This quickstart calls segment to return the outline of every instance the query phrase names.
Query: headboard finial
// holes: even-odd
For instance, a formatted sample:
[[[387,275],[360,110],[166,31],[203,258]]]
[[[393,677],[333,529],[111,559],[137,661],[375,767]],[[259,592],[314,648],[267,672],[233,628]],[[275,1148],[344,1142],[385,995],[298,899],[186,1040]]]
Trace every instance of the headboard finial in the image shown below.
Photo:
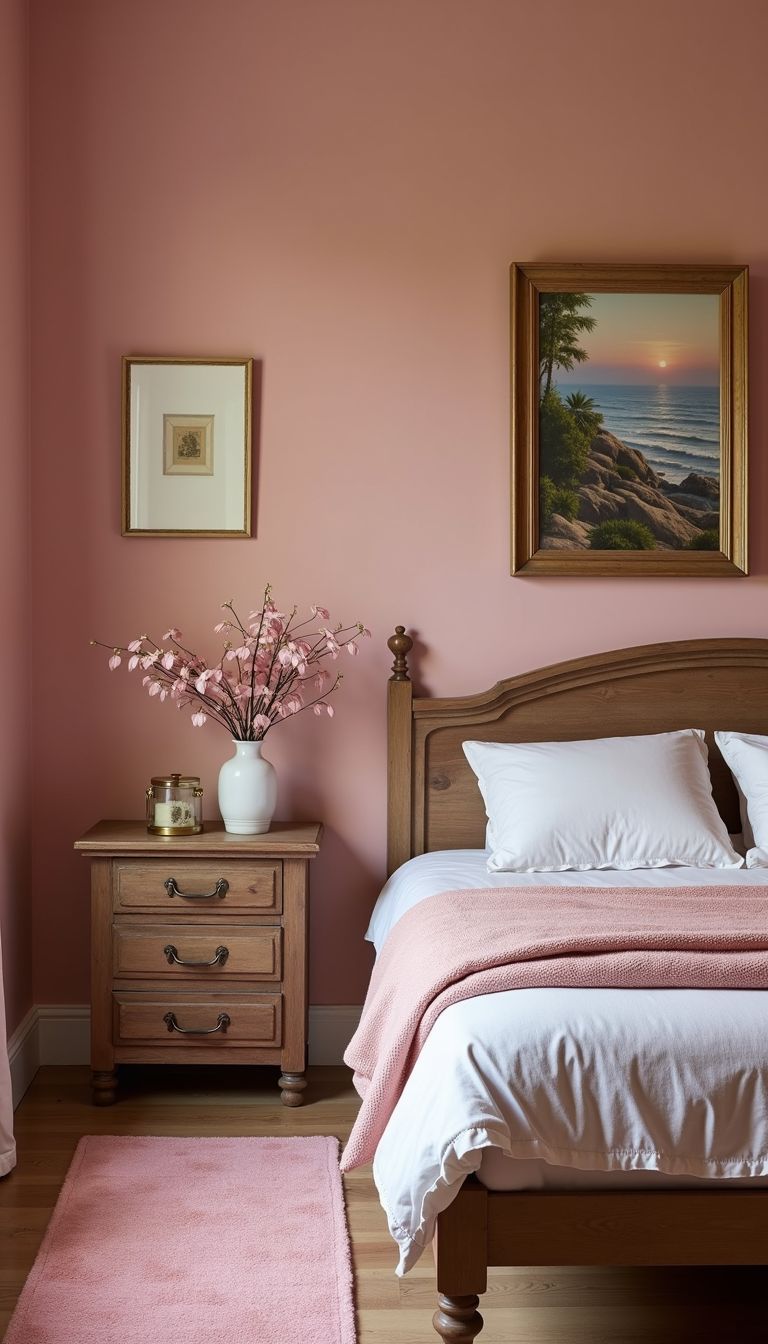
[[[409,681],[408,671],[407,657],[413,646],[413,639],[405,633],[405,626],[398,625],[394,633],[387,641],[388,647],[394,656],[391,681]]]

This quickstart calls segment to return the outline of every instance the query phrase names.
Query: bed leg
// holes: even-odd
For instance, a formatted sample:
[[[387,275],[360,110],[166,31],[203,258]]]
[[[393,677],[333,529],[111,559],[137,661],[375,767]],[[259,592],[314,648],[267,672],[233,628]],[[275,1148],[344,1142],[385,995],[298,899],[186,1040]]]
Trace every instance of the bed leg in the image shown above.
[[[483,1328],[483,1319],[478,1310],[479,1298],[476,1294],[452,1297],[439,1293],[438,1300],[439,1306],[433,1317],[433,1326],[445,1344],[471,1344]]]
[[[437,1274],[438,1308],[433,1317],[434,1328],[445,1344],[471,1344],[483,1327],[483,1319],[478,1310],[479,1296],[486,1290],[488,1254],[487,1219],[488,1192],[475,1178],[471,1177],[465,1181],[452,1204],[437,1217],[434,1247]]]

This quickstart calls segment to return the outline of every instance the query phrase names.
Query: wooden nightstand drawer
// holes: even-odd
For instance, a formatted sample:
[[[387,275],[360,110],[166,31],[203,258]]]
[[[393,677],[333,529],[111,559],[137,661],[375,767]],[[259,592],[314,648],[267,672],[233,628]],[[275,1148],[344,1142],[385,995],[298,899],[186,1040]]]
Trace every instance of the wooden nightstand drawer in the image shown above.
[[[281,976],[281,929],[277,927],[245,927],[232,921],[225,925],[156,924],[143,927],[126,923],[116,923],[113,927],[113,966],[116,977],[149,978],[216,979],[240,976],[261,980],[279,980]]]
[[[307,1052],[309,867],[320,846],[321,825],[315,823],[273,822],[266,834],[238,836],[209,821],[197,835],[166,837],[149,834],[141,821],[101,821],[76,843],[91,863],[91,1066],[94,1103],[107,1106],[116,1100],[117,1066],[142,1064],[271,1065],[279,1067],[280,1099],[285,1106],[302,1105]]]
[[[260,861],[187,859],[169,855],[167,859],[115,860],[113,875],[114,908],[115,912],[170,912],[177,918],[179,911],[194,911],[227,915],[280,913],[282,909],[282,864],[277,861]]]
[[[115,1024],[115,1044],[122,1045],[173,1046],[181,1050],[194,1047],[279,1047],[282,1040],[282,1000],[280,995],[218,995],[214,997],[192,992],[148,996],[117,993],[113,997]]]

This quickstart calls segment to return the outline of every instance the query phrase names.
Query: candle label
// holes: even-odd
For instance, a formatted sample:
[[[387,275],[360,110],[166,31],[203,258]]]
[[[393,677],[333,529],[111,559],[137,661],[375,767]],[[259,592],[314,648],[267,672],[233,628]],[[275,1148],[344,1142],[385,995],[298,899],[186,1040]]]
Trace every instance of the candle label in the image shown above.
[[[154,826],[159,827],[187,828],[193,827],[196,823],[193,805],[189,803],[180,801],[156,802],[154,809]]]

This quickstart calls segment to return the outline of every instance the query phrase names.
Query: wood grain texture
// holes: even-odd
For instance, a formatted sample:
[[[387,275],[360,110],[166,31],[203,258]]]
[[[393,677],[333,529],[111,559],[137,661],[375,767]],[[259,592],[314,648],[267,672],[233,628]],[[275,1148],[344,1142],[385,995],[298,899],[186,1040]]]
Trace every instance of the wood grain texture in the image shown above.
[[[114,856],[139,853],[154,856],[180,855],[185,856],[231,856],[239,854],[258,857],[278,856],[286,851],[314,856],[318,851],[323,825],[316,823],[272,822],[269,832],[263,835],[248,836],[228,834],[220,822],[205,822],[205,830],[200,835],[169,837],[148,834],[144,821],[103,820],[99,822],[75,843],[75,848],[85,853]]]
[[[405,749],[411,764],[409,781],[402,785],[389,820],[390,843],[402,861],[411,855],[440,849],[484,847],[486,818],[481,796],[460,744],[467,739],[504,742],[581,739],[661,732],[701,726],[707,734],[714,798],[730,831],[740,830],[738,800],[731,776],[712,738],[715,728],[768,734],[768,641],[756,639],[712,639],[650,645],[598,654],[518,675],[478,694],[451,698],[414,697],[409,722],[404,715],[390,723],[389,760],[392,769]],[[403,799],[411,797],[411,818],[405,820]]]
[[[704,293],[719,294],[743,276],[747,268],[741,265],[711,266],[707,265],[665,264],[563,263],[546,262],[516,264],[515,269],[529,280],[540,292],[675,293]]]
[[[299,859],[285,859],[283,877],[285,897],[284,929],[285,933],[283,987],[285,1006],[285,1017],[281,1066],[284,1074],[302,1074],[307,1064],[308,1008],[308,894],[307,863]]]
[[[406,634],[404,626],[398,626],[387,642],[394,659],[388,686],[387,712],[388,754],[387,783],[387,874],[391,873],[411,856],[412,774],[412,715],[413,689],[408,670],[408,656],[413,646],[413,639]]]
[[[460,1197],[444,1211],[438,1223],[435,1239],[435,1257],[438,1268],[437,1287],[439,1292],[462,1296],[485,1293],[487,1284],[488,1246],[488,1192],[478,1181],[466,1181]]]
[[[92,1062],[94,1103],[102,1107],[116,1100],[115,1064],[201,1062],[221,1064],[246,1058],[252,1064],[272,1062],[282,1070],[281,1101],[290,1108],[302,1105],[307,1051],[309,862],[318,850],[320,825],[284,825],[265,837],[235,837],[238,846],[231,851],[226,833],[169,838],[149,836],[141,822],[103,822],[76,845],[92,861]]]
[[[537,575],[610,575],[743,576],[748,572],[747,509],[748,268],[744,267],[564,264],[514,264],[510,270],[511,440],[511,574]],[[539,293],[558,292],[708,293],[720,296],[721,440],[720,551],[657,550],[625,552],[545,549],[539,546],[538,335]]]
[[[411,856],[411,799],[412,777],[411,743],[412,723],[412,683],[406,679],[389,682],[388,707],[388,738],[390,745],[390,752],[388,776],[388,818],[387,872],[391,873]]]
[[[91,1068],[96,1072],[108,1073],[114,1069],[114,1054],[112,1036],[111,1003],[112,978],[111,913],[112,903],[111,866],[108,859],[98,858],[91,865]],[[102,1094],[109,1089],[102,1085]]]
[[[438,1308],[433,1317],[433,1326],[445,1344],[471,1344],[483,1327],[483,1319],[478,1311],[479,1299],[476,1294],[458,1296],[438,1295]]]
[[[307,1085],[304,1073],[300,1072],[283,1072],[277,1082],[281,1090],[281,1101],[284,1106],[295,1107],[302,1105],[304,1099],[303,1094]]]
[[[180,1067],[172,1070],[126,1069],[118,1106],[95,1110],[90,1104],[87,1069],[42,1069],[15,1115],[20,1164],[14,1173],[0,1182],[0,1337],[39,1245],[78,1140],[83,1133],[210,1135],[334,1134],[346,1138],[359,1105],[346,1070],[309,1068],[305,1107],[288,1111],[279,1105],[272,1071],[248,1068],[213,1069]],[[482,1308],[482,1344],[728,1344],[765,1338],[765,1270],[745,1268],[678,1269],[527,1267],[512,1269],[490,1268]],[[394,1277],[395,1253],[368,1166],[344,1177],[354,1268],[359,1344],[437,1344],[431,1320],[436,1305],[434,1267],[430,1250],[404,1280]]]
[[[244,858],[233,858],[227,854],[218,859],[180,857],[116,860],[114,866],[114,907],[116,912],[169,911],[176,917],[180,908],[192,911],[196,918],[205,911],[216,915],[263,913],[280,913],[282,906],[282,864],[262,859],[255,865]],[[170,894],[164,884],[172,877],[182,895]],[[228,887],[223,895],[215,894],[217,885],[223,878]]]
[[[208,982],[236,979],[281,980],[281,928],[247,928],[239,921],[233,931],[231,924],[200,929],[186,922],[138,926],[121,923],[113,925],[113,977],[166,979],[170,982],[204,978]],[[169,960],[165,950],[172,947],[178,960]],[[195,965],[183,965],[178,962],[189,962]],[[227,955],[219,955],[220,948]],[[201,964],[214,961],[213,965]]]
[[[768,1264],[768,1194],[765,1190],[727,1190],[704,1191],[687,1189],[674,1191],[487,1193],[489,1263],[505,1265],[545,1257],[550,1263],[576,1265],[683,1265]]]
[[[177,1050],[177,1062],[181,1062],[190,1049],[219,1050],[253,1046],[279,1046],[281,1042],[281,995],[230,994],[222,991],[215,997],[176,990],[164,994],[142,995],[116,992],[114,996],[115,1024],[114,1038],[117,1046],[160,1045]],[[226,1014],[230,1019],[225,1033],[205,1035],[180,1035],[169,1030],[165,1017],[171,1011],[184,1031],[208,1032],[215,1027],[220,1014]],[[128,1049],[122,1057],[131,1059],[135,1053]],[[151,1060],[155,1055],[144,1056]]]

